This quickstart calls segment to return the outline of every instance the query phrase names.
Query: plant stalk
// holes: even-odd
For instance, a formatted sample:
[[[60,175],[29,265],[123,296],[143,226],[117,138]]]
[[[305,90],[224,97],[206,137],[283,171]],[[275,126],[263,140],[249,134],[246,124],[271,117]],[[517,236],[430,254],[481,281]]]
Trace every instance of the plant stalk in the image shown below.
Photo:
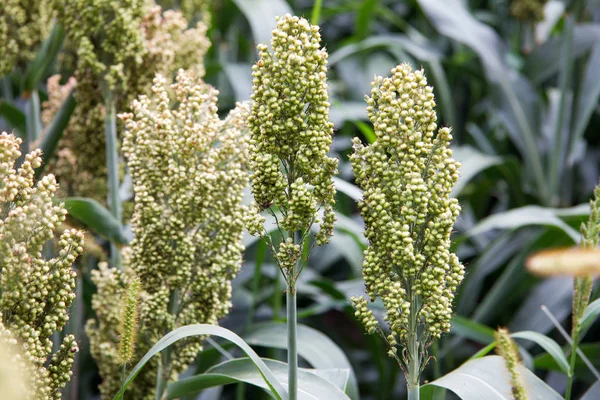
[[[287,317],[287,321],[288,347],[287,351],[288,365],[288,390],[289,400],[297,400],[297,386],[298,382],[297,375],[298,364],[297,345],[297,309],[296,286],[296,274],[298,270],[297,263],[287,277],[286,303]],[[299,236],[298,232],[295,234],[290,232],[290,236],[294,238],[294,242],[298,242]]]
[[[579,337],[579,331],[573,333],[573,338],[572,349],[570,357],[569,374],[566,387],[565,394],[565,400],[571,400],[573,379],[574,377],[575,366],[577,355],[577,349]]]
[[[106,113],[105,122],[106,152],[106,156],[108,179],[108,183],[109,209],[113,217],[121,224],[122,218],[121,204],[119,196],[119,176],[118,161],[117,140],[116,117],[116,106],[111,92],[108,89],[105,98]],[[110,242],[110,253],[111,263],[114,267],[122,269],[120,252],[115,243]]]
[[[419,400],[420,373],[421,363],[419,351],[418,324],[418,311],[417,296],[412,289],[411,291],[410,298],[410,311],[408,337],[408,364],[406,380],[407,379],[408,400]]]

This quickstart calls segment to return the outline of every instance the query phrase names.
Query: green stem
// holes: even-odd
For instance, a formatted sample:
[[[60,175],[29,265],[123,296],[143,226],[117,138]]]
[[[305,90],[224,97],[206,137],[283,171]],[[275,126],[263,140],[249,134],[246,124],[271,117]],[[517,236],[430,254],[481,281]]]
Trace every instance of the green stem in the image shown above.
[[[579,333],[578,331],[574,333],[572,340],[573,341],[571,353],[570,358],[570,363],[569,374],[565,394],[565,400],[570,400],[572,392],[572,386],[574,378],[575,365],[577,356],[577,349],[579,337]]]
[[[420,371],[421,367],[421,363],[419,350],[418,327],[418,299],[416,293],[411,289],[410,298],[410,310],[408,336],[408,357],[407,380],[408,400],[419,400]]]
[[[288,345],[287,353],[288,363],[288,388],[289,400],[297,400],[297,372],[298,366],[297,343],[297,320],[296,287],[295,283],[296,281],[296,268],[294,267],[288,279],[287,285],[286,296],[287,323]]]
[[[119,196],[119,178],[118,159],[117,142],[116,119],[116,109],[115,102],[109,90],[105,96],[106,115],[105,122],[106,150],[106,156],[108,179],[109,205],[110,212],[120,224],[122,220],[121,204]],[[114,242],[110,243],[111,249],[110,253],[111,259],[111,264],[115,267],[121,269],[121,261],[120,252]]]
[[[29,112],[27,124],[27,144],[29,151],[33,150],[33,143],[39,138],[42,128],[41,124],[40,111],[40,102],[39,93],[37,89],[32,91],[29,100]]]

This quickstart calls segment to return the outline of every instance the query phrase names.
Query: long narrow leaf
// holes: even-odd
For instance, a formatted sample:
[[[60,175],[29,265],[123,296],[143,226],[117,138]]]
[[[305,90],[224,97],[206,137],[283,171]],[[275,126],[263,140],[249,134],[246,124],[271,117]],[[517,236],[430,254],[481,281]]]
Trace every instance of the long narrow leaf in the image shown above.
[[[37,180],[42,174],[47,164],[52,158],[56,150],[57,145],[62,137],[71,117],[76,105],[76,102],[72,91],[65,100],[58,111],[51,124],[48,128],[41,140],[40,146],[39,146],[42,151],[43,157],[42,165],[35,171],[35,176]]]
[[[5,101],[0,100],[0,117],[4,119],[11,127],[17,131],[16,135],[23,139],[25,138],[26,134],[26,117],[24,113],[16,107],[9,103]]]
[[[113,217],[107,209],[95,200],[87,198],[73,197],[64,199],[65,208],[68,210],[69,215],[82,223],[91,230],[106,239],[114,243],[123,244],[127,244],[129,240],[124,233],[124,229],[121,223]]]
[[[311,364],[314,368],[321,369],[345,369],[349,370],[350,374],[348,385],[348,393],[351,399],[355,400],[359,398],[357,381],[352,366],[344,353],[333,340],[319,331],[304,325],[298,324],[298,354]],[[249,344],[282,349],[287,349],[287,328],[285,323],[270,322],[258,325],[249,332],[244,338]]]
[[[250,25],[254,39],[256,43],[269,44],[274,26],[276,16],[282,16],[288,13],[293,13],[288,4],[283,0],[232,0],[243,13]]]
[[[166,399],[175,399],[187,395],[194,394],[201,390],[211,387],[241,382],[256,386],[269,390],[265,380],[250,358],[228,360],[211,368],[205,373],[171,383],[167,386]],[[316,400],[320,399],[341,400],[349,399],[340,388],[326,380],[322,376],[339,375],[339,370],[334,371],[328,370],[314,370],[298,369],[298,398],[302,400]],[[261,359],[278,380],[283,384],[287,384],[287,364],[279,361],[267,359]]]
[[[432,399],[433,391],[436,386],[445,388],[452,391],[463,400],[513,400],[511,379],[502,356],[489,356],[468,361],[457,369],[426,385],[421,388],[421,400],[427,400]],[[528,399],[543,400],[563,400],[560,395],[532,372],[521,365],[517,366],[523,380]]]
[[[179,340],[189,337],[209,335],[221,337],[233,343],[242,349],[245,353],[252,361],[260,373],[272,393],[276,396],[278,400],[287,400],[288,396],[287,392],[275,376],[271,370],[243,339],[233,332],[221,327],[205,324],[195,324],[178,328],[168,333],[155,344],[138,363],[124,381],[121,389],[114,398],[114,400],[122,399],[127,388],[148,361],[163,350]]]
[[[38,86],[41,81],[46,75],[50,66],[55,60],[62,46],[65,36],[65,31],[60,25],[55,23],[47,39],[43,43],[33,62],[30,65],[26,73],[24,81],[24,92],[29,92]]]
[[[569,363],[566,358],[560,346],[552,339],[548,337],[537,332],[531,331],[525,331],[521,332],[518,332],[510,334],[513,338],[529,340],[535,342],[554,358],[561,369],[566,375],[569,375],[569,369],[570,371]]]

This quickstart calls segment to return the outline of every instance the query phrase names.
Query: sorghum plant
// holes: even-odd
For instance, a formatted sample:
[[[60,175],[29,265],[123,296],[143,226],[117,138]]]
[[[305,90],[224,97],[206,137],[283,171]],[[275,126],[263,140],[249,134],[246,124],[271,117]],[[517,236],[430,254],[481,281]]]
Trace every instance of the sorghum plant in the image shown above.
[[[195,68],[199,74],[205,73],[201,61],[209,45],[206,35],[207,26],[200,21],[195,29],[187,30],[187,22],[181,13],[168,11],[163,14],[160,7],[154,6],[143,0],[130,0],[112,1],[100,0],[88,1],[52,0],[60,20],[77,50],[76,89],[78,108],[71,125],[75,131],[84,131],[71,136],[72,140],[83,139],[95,144],[94,148],[88,143],[81,146],[74,145],[69,148],[91,150],[92,160],[105,159],[106,169],[101,161],[94,163],[92,173],[94,178],[102,168],[108,176],[108,194],[111,213],[118,220],[122,220],[121,200],[118,193],[119,185],[119,162],[116,121],[116,111],[126,111],[131,100],[139,94],[148,94],[155,73],[172,74],[179,68]],[[112,245],[111,250],[112,265],[120,266],[119,251]],[[84,171],[89,161],[87,157],[75,158]],[[104,138],[99,132],[104,119]]]
[[[28,399],[57,399],[61,397],[60,390],[70,379],[72,363],[78,348],[73,335],[66,335],[57,351],[53,354],[52,335],[61,331],[69,317],[68,310],[74,298],[75,281],[76,273],[70,268],[75,259],[83,250],[83,234],[75,230],[67,230],[60,236],[58,257],[47,260],[42,255],[43,246],[53,237],[53,233],[64,220],[67,212],[62,205],[54,203],[54,196],[57,186],[53,175],[47,175],[34,184],[34,169],[41,165],[41,150],[36,150],[26,155],[23,164],[16,170],[15,162],[21,155],[19,148],[22,140],[3,132],[0,137],[0,207],[2,220],[0,226],[0,326],[21,344],[24,360],[31,368],[28,379],[32,384]]]
[[[449,144],[452,138],[449,128],[437,129],[434,94],[422,70],[413,71],[409,65],[403,64],[392,69],[392,77],[375,77],[367,109],[377,140],[366,147],[356,137],[351,160],[357,183],[364,191],[359,207],[365,223],[366,235],[369,245],[364,254],[363,275],[370,302],[380,297],[387,311],[385,317],[389,330],[385,334],[370,310],[364,297],[353,297],[356,314],[370,334],[376,332],[386,339],[390,356],[395,358],[407,377],[409,399],[418,399],[420,375],[427,361],[427,349],[433,341],[449,330],[454,294],[463,277],[463,268],[456,255],[450,252],[450,237],[453,225],[460,211],[458,201],[449,195],[458,178],[459,164],[453,159]]]
[[[527,400],[527,396],[522,378],[518,368],[521,363],[517,345],[511,337],[507,328],[501,328],[494,332],[494,336],[496,340],[496,350],[500,356],[502,356],[505,362],[506,367],[511,377],[511,382],[512,392],[514,400]]]
[[[572,328],[571,332],[573,340],[573,348],[570,360],[570,368],[571,375],[569,376],[565,395],[566,399],[570,399],[576,359],[576,350],[580,337],[581,320],[589,302],[593,284],[593,276],[579,276],[574,278],[573,312],[572,321]],[[590,216],[587,224],[581,224],[581,248],[586,249],[593,249],[597,248],[600,240],[600,184],[594,189],[594,197],[590,202]]]
[[[104,380],[101,390],[105,398],[112,398],[120,387],[123,347],[119,356],[119,341],[136,342],[134,360],[141,358],[162,336],[179,327],[195,323],[216,324],[231,308],[231,280],[241,267],[243,250],[242,237],[247,210],[242,204],[243,190],[248,184],[248,138],[244,125],[249,112],[247,105],[239,104],[225,120],[220,120],[217,113],[217,91],[197,78],[193,72],[179,71],[176,83],[167,88],[166,79],[160,75],[155,78],[151,96],[140,96],[132,105],[132,113],[121,115],[126,127],[123,148],[134,183],[135,202],[132,229],[135,236],[129,252],[124,256],[125,272],[104,267],[93,276],[99,290],[92,306],[97,311],[98,321],[89,321],[88,328],[93,354],[98,362]],[[203,337],[179,341],[163,353],[161,359],[156,358],[138,376],[131,392],[135,399],[154,399],[154,387],[161,393],[165,383],[187,368],[201,349]],[[139,327],[135,338],[119,336],[136,330],[121,328],[122,298],[136,276],[140,283]]]
[[[275,217],[283,239],[277,246],[265,229],[260,218],[254,221],[250,230],[252,234],[259,234],[271,244],[276,261],[287,283],[289,391],[290,399],[295,399],[297,387],[296,310],[296,281],[306,261],[303,257],[303,246],[308,239],[312,225],[320,220],[319,209],[324,212],[319,230],[314,239],[317,245],[325,244],[333,233],[335,188],[331,179],[337,170],[337,159],[326,156],[332,141],[333,125],[329,118],[329,107],[326,80],[327,52],[321,48],[319,26],[312,26],[303,18],[287,15],[278,20],[271,43],[272,53],[264,43],[258,46],[260,59],[253,67],[253,81],[252,108],[249,124],[252,134],[250,146],[251,154],[251,183],[256,208],[260,211],[268,210]],[[281,218],[276,217],[274,207],[281,213]]]

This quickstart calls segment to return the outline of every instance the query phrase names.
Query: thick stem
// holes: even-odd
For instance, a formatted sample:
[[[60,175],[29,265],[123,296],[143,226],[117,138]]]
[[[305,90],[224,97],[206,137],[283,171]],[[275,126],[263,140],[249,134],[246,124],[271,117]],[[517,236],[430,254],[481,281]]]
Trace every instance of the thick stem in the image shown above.
[[[408,400],[419,400],[419,396],[420,374],[421,364],[419,348],[418,327],[418,299],[416,293],[411,289],[410,298],[410,312],[409,319],[408,342],[408,367],[406,379],[407,379]]]
[[[108,186],[109,208],[112,215],[120,224],[122,221],[121,202],[119,196],[119,175],[118,162],[117,139],[115,102],[109,90],[105,97],[106,114],[105,123],[106,151],[106,156],[108,179]],[[121,259],[120,252],[115,243],[111,242],[110,247],[111,264],[115,267],[121,269]]]
[[[292,280],[292,284],[288,283],[286,294],[287,321],[288,339],[288,347],[287,351],[288,357],[288,391],[290,400],[297,400],[297,370],[298,366],[297,345],[297,319],[296,296],[295,280]]]

